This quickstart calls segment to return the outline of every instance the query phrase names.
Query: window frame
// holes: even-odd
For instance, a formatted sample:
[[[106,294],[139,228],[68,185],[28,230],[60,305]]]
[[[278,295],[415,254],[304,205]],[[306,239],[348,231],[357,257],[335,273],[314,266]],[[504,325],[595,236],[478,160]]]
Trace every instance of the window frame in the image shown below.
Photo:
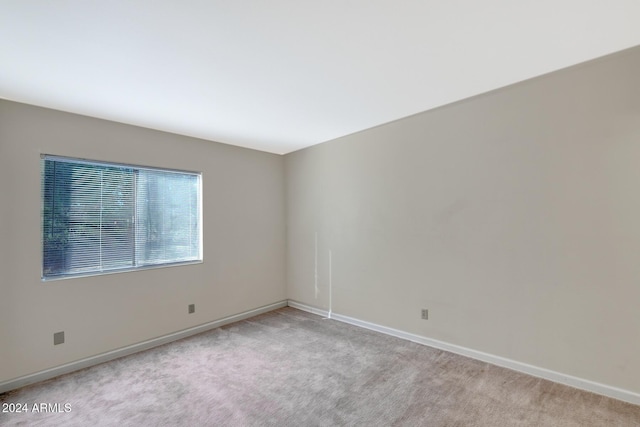
[[[199,172],[181,169],[149,166],[128,163],[105,161],[46,154],[40,154],[40,270],[41,282],[48,282],[76,278],[107,275],[162,268],[199,264],[204,263],[203,244],[203,173]],[[113,268],[104,270],[59,274],[51,276],[45,276],[45,240],[44,236],[45,230],[44,224],[45,188],[44,166],[46,160],[50,160],[69,163],[128,169],[193,175],[197,177],[197,197],[198,239],[198,259],[175,261],[127,267]],[[135,237],[136,228],[132,231]],[[134,237],[134,246],[137,244]]]

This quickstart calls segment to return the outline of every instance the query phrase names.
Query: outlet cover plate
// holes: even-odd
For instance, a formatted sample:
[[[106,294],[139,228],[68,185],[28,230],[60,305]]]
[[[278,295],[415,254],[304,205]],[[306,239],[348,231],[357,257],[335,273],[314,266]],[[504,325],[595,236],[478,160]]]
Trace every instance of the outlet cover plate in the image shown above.
[[[60,331],[62,332],[58,332],[54,333],[53,337],[54,345],[56,345],[63,344],[65,341],[64,331]]]

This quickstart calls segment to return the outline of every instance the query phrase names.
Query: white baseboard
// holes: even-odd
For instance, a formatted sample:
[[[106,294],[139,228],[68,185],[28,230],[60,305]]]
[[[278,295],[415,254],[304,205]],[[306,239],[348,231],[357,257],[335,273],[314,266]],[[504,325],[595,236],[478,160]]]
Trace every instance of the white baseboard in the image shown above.
[[[68,373],[112,360],[171,342],[242,320],[287,306],[287,300],[261,307],[241,313],[163,336],[90,357],[28,375],[20,377],[0,383],[0,393],[2,393],[42,381],[47,380]]]
[[[460,355],[517,371],[565,385],[624,401],[633,404],[640,405],[640,394],[630,391],[561,373],[483,352],[406,332],[364,321],[332,312],[329,318],[403,339]],[[296,301],[288,300],[288,306],[325,317],[329,316],[329,311],[313,307]]]

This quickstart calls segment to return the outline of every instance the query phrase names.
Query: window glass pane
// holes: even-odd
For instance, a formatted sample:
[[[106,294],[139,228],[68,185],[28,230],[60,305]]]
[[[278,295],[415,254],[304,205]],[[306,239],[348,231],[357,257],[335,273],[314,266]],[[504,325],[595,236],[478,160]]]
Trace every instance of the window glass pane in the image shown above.
[[[145,265],[198,259],[200,250],[198,191],[199,187],[198,176],[178,173],[148,170],[139,170],[137,177],[137,190],[139,201],[136,212],[137,227],[136,234],[136,253],[138,265]]]

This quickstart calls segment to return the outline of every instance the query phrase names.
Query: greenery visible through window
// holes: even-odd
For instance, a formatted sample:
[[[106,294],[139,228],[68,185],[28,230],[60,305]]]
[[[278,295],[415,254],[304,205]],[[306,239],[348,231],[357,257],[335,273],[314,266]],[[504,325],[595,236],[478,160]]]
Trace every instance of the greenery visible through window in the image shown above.
[[[101,273],[202,260],[201,251],[201,225],[200,174],[97,162],[49,156],[42,156],[42,228],[43,258],[42,275],[44,279]]]

